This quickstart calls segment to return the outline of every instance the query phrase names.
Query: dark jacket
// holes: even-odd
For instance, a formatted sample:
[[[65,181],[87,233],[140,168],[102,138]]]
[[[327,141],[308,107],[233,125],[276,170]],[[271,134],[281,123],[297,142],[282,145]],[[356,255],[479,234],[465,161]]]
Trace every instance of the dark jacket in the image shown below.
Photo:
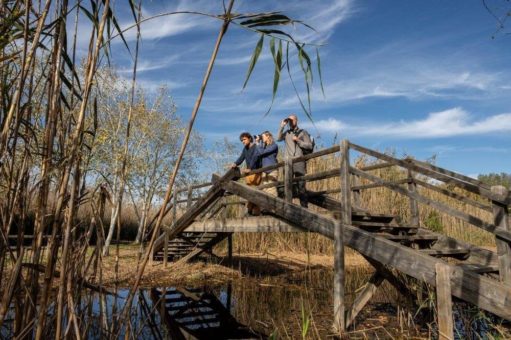
[[[264,167],[272,165],[277,164],[278,144],[274,143],[270,145],[265,145],[265,144],[261,142],[257,147],[262,161],[262,167]],[[270,170],[264,172],[269,173],[276,170],[274,169],[275,170]]]
[[[235,162],[237,166],[241,165],[242,162],[245,161],[247,169],[253,170],[261,167],[261,160],[259,152],[259,148],[254,144],[252,144],[248,147],[244,147],[241,154]]]

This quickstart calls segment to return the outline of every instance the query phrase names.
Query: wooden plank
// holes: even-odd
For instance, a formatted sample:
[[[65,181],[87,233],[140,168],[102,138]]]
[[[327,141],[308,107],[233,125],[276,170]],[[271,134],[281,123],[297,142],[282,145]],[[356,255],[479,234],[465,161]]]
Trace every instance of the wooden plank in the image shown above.
[[[345,291],[345,267],[343,231],[343,224],[338,221],[334,224],[334,293],[333,291],[334,299],[333,308],[334,314],[333,327],[337,332],[342,333],[345,329],[346,326],[345,321]]]
[[[396,268],[405,274],[416,278],[430,284],[435,285],[435,264],[443,261],[384,238],[375,236],[361,229],[348,225],[344,225],[344,243],[362,254],[383,264]],[[451,278],[452,292],[454,296],[476,305],[505,319],[511,320],[511,287],[506,286],[499,282],[462,268],[451,266],[452,273]],[[328,217],[303,208],[295,204],[288,203],[281,199],[242,184],[230,180],[222,183],[224,189],[237,195],[250,200],[259,205],[264,209],[272,209],[281,218],[295,226],[319,233],[333,239],[335,220]]]
[[[292,202],[293,194],[293,167],[292,163],[291,158],[287,158],[285,159],[284,172],[284,195],[286,202]]]
[[[350,163],[349,152],[349,145],[347,140],[343,140],[340,145],[341,153],[340,175],[341,193],[341,219],[342,223],[336,223],[334,226],[334,324],[334,328],[339,332],[344,331],[346,326],[345,313],[345,269],[344,246],[344,238],[343,225],[351,225],[352,221],[351,200],[350,175],[349,170]]]
[[[455,209],[436,201],[423,196],[415,192],[411,192],[408,190],[399,186],[388,183],[385,185],[390,189],[406,196],[414,198],[418,202],[431,206],[450,215],[458,218],[475,226],[495,234],[508,241],[511,241],[511,231],[496,227],[494,224],[488,223],[474,216]],[[378,177],[365,173],[355,168],[351,167],[350,170],[354,173],[371,181],[383,183],[384,181]]]
[[[436,172],[441,173],[460,180],[478,186],[487,190],[491,190],[490,187],[483,182],[479,180],[448,170],[434,165],[429,163],[418,160],[411,158],[407,158],[406,161],[413,163],[425,168],[432,170]]]
[[[226,232],[230,233],[235,232],[304,232],[304,229],[298,228],[286,222],[271,216],[261,216],[257,217],[250,217],[230,219],[219,219],[200,221],[196,221],[184,230],[187,232]]]
[[[360,185],[354,186],[350,189],[353,191],[357,191],[370,189],[384,187],[385,185],[386,184],[376,183],[371,183],[373,184]],[[402,184],[409,183],[409,179],[408,178],[404,178],[406,179],[403,179],[395,181],[389,181],[385,183],[390,183],[398,185]]]
[[[439,339],[444,340],[451,340],[454,338],[453,329],[452,302],[450,280],[450,267],[440,263],[436,263],[436,284],[437,306],[437,317],[439,333]]]
[[[499,276],[501,281],[511,287],[511,242],[508,240],[503,240],[496,236],[496,242],[499,267]],[[507,205],[503,205],[496,201],[492,201],[494,225],[511,233],[511,226],[509,218],[509,208]],[[508,194],[507,189],[502,186],[492,186],[491,188],[492,192],[498,195],[507,196]]]
[[[478,264],[472,263],[459,263],[461,264],[457,264],[457,266],[467,270],[470,270],[476,272],[480,274],[485,273],[496,273],[500,272],[498,266],[486,266]]]
[[[358,314],[363,308],[370,300],[384,280],[384,278],[379,272],[375,272],[369,279],[365,285],[363,289],[357,296],[354,301],[352,307],[347,311],[346,318],[346,327],[349,327],[353,322]]]
[[[478,194],[489,199],[497,201],[506,204],[508,198],[493,194],[492,192],[484,187],[472,183],[466,182],[450,175],[446,175],[445,173],[452,173],[445,169],[441,172],[413,163],[410,159],[405,160],[401,160],[352,143],[350,143],[350,147],[358,151],[394,164],[402,167],[431,177],[449,184],[452,184],[471,192]]]
[[[427,254],[431,256],[448,257],[463,257],[468,258],[468,256],[470,252],[468,250],[464,249],[420,249],[419,251],[422,253]]]
[[[441,193],[447,196],[455,199],[483,210],[490,212],[492,212],[492,206],[488,205],[482,203],[471,199],[459,194],[443,188],[436,186],[414,178],[414,182],[418,184],[423,187],[427,188],[433,191]]]
[[[383,162],[384,163],[378,163],[371,165],[360,167],[359,168],[360,170],[365,171],[370,171],[387,168],[390,167],[395,166],[395,164]]]

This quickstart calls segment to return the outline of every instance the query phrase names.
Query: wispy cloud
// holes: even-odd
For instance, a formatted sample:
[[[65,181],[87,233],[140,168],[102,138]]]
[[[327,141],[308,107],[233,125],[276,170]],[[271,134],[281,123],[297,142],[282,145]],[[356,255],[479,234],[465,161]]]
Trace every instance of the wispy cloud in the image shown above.
[[[343,130],[348,134],[352,135],[415,139],[420,138],[438,138],[471,135],[482,135],[492,133],[500,133],[511,132],[511,113],[500,114],[477,120],[473,118],[468,112],[460,108],[453,108],[445,111],[431,113],[424,119],[419,120],[392,122],[378,122],[370,124],[358,125],[349,125],[339,120],[332,118],[316,122],[316,126],[320,132],[327,132],[331,133]],[[305,123],[304,126],[311,126],[311,123]]]

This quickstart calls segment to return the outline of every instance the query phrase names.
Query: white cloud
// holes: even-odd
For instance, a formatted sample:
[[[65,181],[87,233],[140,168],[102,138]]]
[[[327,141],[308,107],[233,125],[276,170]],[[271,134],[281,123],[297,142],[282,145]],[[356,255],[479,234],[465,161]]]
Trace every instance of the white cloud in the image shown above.
[[[344,130],[346,134],[368,136],[374,136],[396,138],[437,138],[470,135],[480,135],[492,133],[498,133],[511,132],[511,113],[500,114],[477,120],[473,119],[469,113],[460,108],[453,108],[445,111],[431,113],[424,119],[420,120],[392,122],[388,123],[382,122],[360,125],[348,125],[334,118],[319,121],[315,124],[321,132],[330,132]]]

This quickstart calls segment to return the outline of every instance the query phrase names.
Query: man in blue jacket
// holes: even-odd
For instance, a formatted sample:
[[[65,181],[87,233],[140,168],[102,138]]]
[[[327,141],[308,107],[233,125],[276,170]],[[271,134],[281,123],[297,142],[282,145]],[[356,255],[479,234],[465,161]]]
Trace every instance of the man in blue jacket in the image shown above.
[[[247,173],[253,170],[257,169],[261,167],[261,159],[258,148],[253,142],[253,138],[251,134],[247,132],[240,133],[240,140],[244,146],[242,152],[238,158],[230,167],[235,168],[242,164],[244,160],[247,167],[240,172]],[[247,176],[245,178],[247,185],[252,186],[258,186],[261,182],[261,173]],[[260,207],[256,205],[251,202],[247,202],[247,213],[250,215],[260,215]]]

